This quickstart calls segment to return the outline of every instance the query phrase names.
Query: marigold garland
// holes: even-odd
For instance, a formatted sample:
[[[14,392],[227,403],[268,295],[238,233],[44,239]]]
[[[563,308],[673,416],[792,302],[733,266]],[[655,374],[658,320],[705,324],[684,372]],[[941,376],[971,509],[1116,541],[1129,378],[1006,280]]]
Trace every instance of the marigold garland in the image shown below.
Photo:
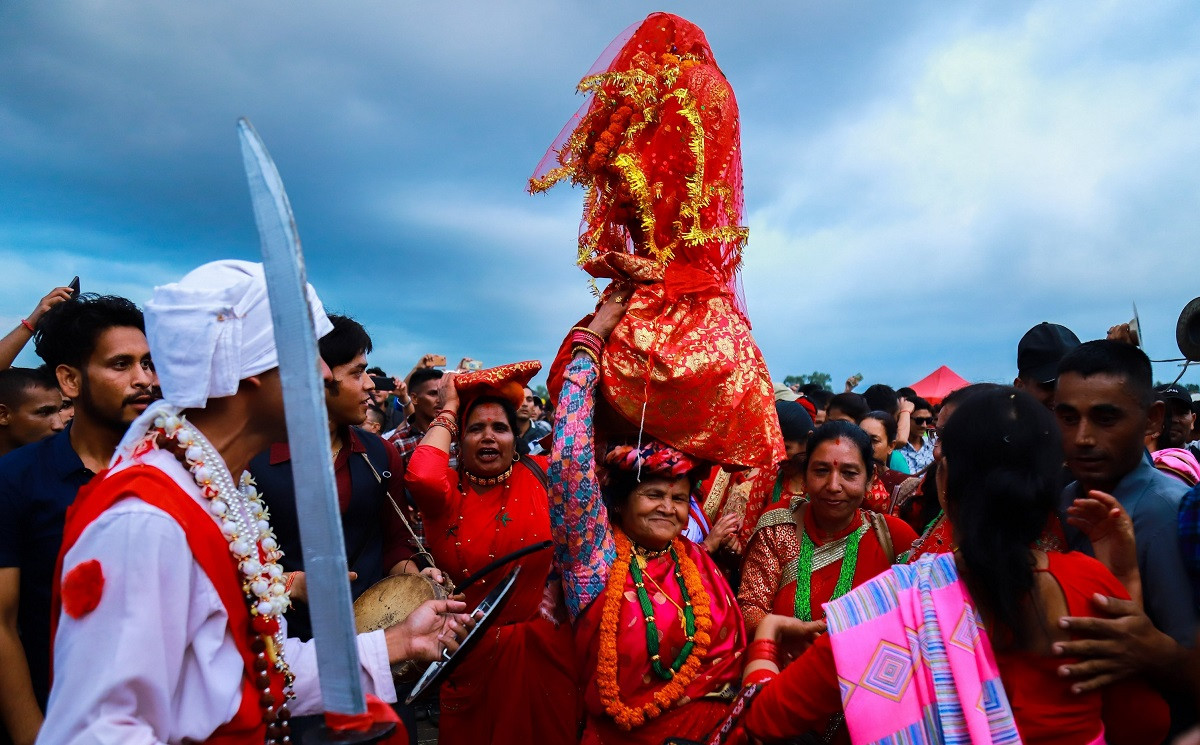
[[[608,577],[600,627],[597,673],[599,692],[606,712],[624,730],[628,731],[641,726],[675,705],[684,697],[686,688],[698,675],[702,661],[707,655],[711,639],[710,632],[712,625],[710,599],[703,586],[696,564],[687,553],[683,543],[677,536],[672,542],[687,591],[692,600],[696,618],[695,644],[691,653],[674,677],[655,692],[649,702],[636,706],[629,706],[621,700],[617,664],[617,635],[621,609],[624,603],[624,591],[633,555],[633,544],[620,529],[614,528],[616,559]]]

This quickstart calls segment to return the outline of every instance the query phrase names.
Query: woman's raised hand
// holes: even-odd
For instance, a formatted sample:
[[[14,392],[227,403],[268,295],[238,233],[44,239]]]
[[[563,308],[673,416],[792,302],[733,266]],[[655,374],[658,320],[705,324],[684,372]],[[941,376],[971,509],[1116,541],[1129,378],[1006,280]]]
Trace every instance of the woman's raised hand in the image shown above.
[[[741,518],[734,513],[730,512],[722,515],[713,526],[710,532],[703,541],[703,546],[710,554],[714,554],[720,549],[731,544],[731,538],[736,537],[736,532],[741,528]]]
[[[457,377],[458,373],[454,371],[447,371],[440,380],[438,392],[438,405],[439,409],[449,409],[457,411],[459,403],[459,395],[457,390],[455,378]]]
[[[624,315],[627,309],[627,303],[633,292],[633,287],[623,284],[618,284],[609,296],[601,305],[596,312],[588,328],[595,333],[602,339],[606,340]]]

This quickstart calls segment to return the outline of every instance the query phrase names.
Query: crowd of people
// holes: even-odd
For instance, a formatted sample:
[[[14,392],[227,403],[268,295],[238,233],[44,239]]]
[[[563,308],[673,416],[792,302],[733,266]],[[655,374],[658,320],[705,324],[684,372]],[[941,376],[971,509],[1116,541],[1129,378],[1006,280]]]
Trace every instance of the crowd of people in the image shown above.
[[[702,742],[714,732],[764,741],[868,742],[921,718],[922,685],[937,686],[937,662],[953,673],[958,697],[999,690],[997,708],[942,714],[940,729],[1018,731],[1023,742],[1158,742],[1196,722],[1191,651],[1197,632],[1197,477],[1194,403],[1178,385],[1152,387],[1150,361],[1115,328],[1110,339],[1082,343],[1062,325],[1040,324],[1021,338],[1014,385],[971,384],[934,403],[879,383],[860,393],[774,387],[784,456],[771,468],[722,469],[656,441],[604,443],[595,428],[599,358],[628,301],[618,291],[579,329],[556,406],[545,405],[528,385],[540,365],[524,362],[481,372],[443,369],[444,358],[427,354],[404,379],[369,368],[370,334],[350,317],[330,315],[321,342],[334,471],[354,598],[387,574],[421,574],[449,589],[500,555],[551,540],[555,550],[530,553],[498,628],[441,686],[439,735],[442,742],[663,742],[672,737]],[[120,648],[163,620],[161,603],[179,602],[181,630],[212,612],[185,595],[196,581],[164,571],[169,534],[151,520],[155,503],[117,511],[131,522],[116,538],[137,535],[148,568],[139,591],[142,619],[128,607],[89,613],[122,660],[112,674],[87,676],[79,668],[114,649],[96,649],[66,631],[79,625],[62,586],[77,556],[98,554],[96,536],[71,528],[80,494],[112,479],[124,460],[147,460],[146,411],[177,398],[159,377],[142,310],[130,300],[111,296],[66,297],[56,288],[28,320],[43,367],[0,372],[0,432],[10,451],[0,458],[0,495],[4,508],[0,710],[11,742],[100,741],[144,724],[162,741],[203,734],[237,709],[238,686],[203,679],[193,649],[180,662],[142,648],[125,660]],[[277,423],[254,436],[229,423],[239,445],[220,452],[254,477],[279,551],[289,647],[312,637],[287,443]],[[397,658],[385,640],[363,635],[365,679],[388,699],[398,696],[386,664]],[[141,675],[164,685],[156,712],[111,688]],[[307,705],[291,704],[287,732],[301,732],[318,719],[309,681]],[[204,423],[218,400],[187,416],[215,445],[222,428]],[[453,609],[474,607],[490,588],[486,578],[466,591]],[[311,659],[298,650],[288,664],[297,677]],[[926,669],[911,669],[910,650],[925,656]],[[197,702],[174,700],[185,681]],[[959,679],[967,662],[986,677]],[[235,408],[238,417],[263,408],[251,402]],[[414,736],[411,708],[398,707]],[[845,680],[862,690],[848,700]]]
[[[609,279],[594,312],[566,331],[541,398],[529,387],[541,364],[527,360],[491,368],[430,353],[402,377],[371,366],[372,335],[352,317],[328,314],[311,285],[306,291],[319,357],[350,596],[400,576],[439,589],[397,622],[353,637],[370,722],[325,715],[308,602],[330,588],[308,584],[296,496],[311,485],[295,482],[264,267],[232,259],[199,266],[139,305],[126,298],[55,287],[0,345],[0,721],[11,743],[293,742],[321,724],[340,730],[396,725],[389,742],[416,742],[411,678],[393,675],[397,663],[457,662],[438,688],[438,740],[445,743],[1065,743],[1163,743],[1176,736],[1198,738],[1200,575],[1200,440],[1192,397],[1176,384],[1154,387],[1151,362],[1120,325],[1086,343],[1060,324],[1040,323],[1020,339],[1012,385],[969,384],[937,399],[879,383],[862,391],[773,385],[745,318],[736,275],[744,242],[736,102],[699,28],[675,16],[656,13],[621,36],[580,88],[593,94],[534,176],[534,191],[566,178],[589,187],[579,257],[592,276]],[[453,656],[480,619],[472,611],[514,567],[511,591],[473,647]],[[31,338],[42,367],[11,367]]]

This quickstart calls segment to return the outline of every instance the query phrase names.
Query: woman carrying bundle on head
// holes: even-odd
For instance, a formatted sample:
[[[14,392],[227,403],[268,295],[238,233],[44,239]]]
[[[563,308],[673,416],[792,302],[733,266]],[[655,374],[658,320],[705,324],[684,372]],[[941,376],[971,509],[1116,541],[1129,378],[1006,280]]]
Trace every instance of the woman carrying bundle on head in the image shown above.
[[[566,179],[587,188],[579,240],[579,263],[592,277],[612,279],[594,316],[583,320],[563,345],[547,380],[557,417],[550,472],[556,561],[561,572],[584,674],[585,742],[660,744],[666,737],[700,736],[723,715],[725,693],[738,677],[745,631],[731,591],[707,553],[680,535],[687,525],[690,494],[703,462],[735,467],[772,467],[784,459],[770,377],[751,334],[737,277],[748,232],[743,224],[741,143],[736,98],[700,28],[673,14],[654,13],[619,36],[578,85],[589,99],[564,129],[531,178],[530,191],[541,192]],[[602,440],[625,446],[596,451],[597,429]],[[599,464],[606,484],[601,495]]]
[[[504,556],[551,538],[544,459],[516,454],[516,409],[523,402],[525,386],[541,366],[536,362],[526,362],[475,372],[445,374],[439,390],[439,412],[409,462],[405,482],[423,517],[428,544],[440,568],[457,584]],[[561,612],[561,584],[552,573],[552,552],[543,549],[483,577],[464,590],[468,607],[476,607],[509,568],[522,567],[514,588],[491,629],[441,687],[439,741],[444,744],[511,743],[577,743],[580,704],[572,633]],[[458,470],[449,466],[450,445],[459,440]]]
[[[559,402],[550,467],[551,509],[556,561],[562,573],[568,611],[576,629],[576,641],[584,677],[585,743],[642,743],[658,745],[667,737],[700,737],[721,720],[740,674],[745,638],[741,616],[730,588],[706,551],[680,536],[687,525],[690,494],[701,470],[699,463],[681,452],[653,440],[610,447],[598,465],[593,448],[597,376],[602,343],[624,311],[625,298],[615,293],[600,309],[586,331],[577,330],[578,350],[568,368]]]
[[[806,731],[835,712],[843,711],[852,743],[897,742],[1051,743],[1073,745],[1162,742],[1168,718],[1165,703],[1143,683],[1128,682],[1096,692],[1075,693],[1057,669],[1068,660],[1054,654],[1055,645],[1070,638],[1057,624],[1061,616],[1093,616],[1093,594],[1128,598],[1125,588],[1100,561],[1079,553],[1060,553],[1032,548],[1056,508],[1062,455],[1059,429],[1050,412],[1026,393],[999,386],[965,397],[941,432],[937,472],[957,551],[925,556],[913,564],[895,567],[825,607],[828,630],[780,674],[777,647],[790,639],[810,640],[815,629],[790,618],[769,616],[761,622],[750,650],[741,703],[747,707],[743,723],[748,735],[772,743]],[[1109,544],[1122,543],[1132,567],[1132,525],[1113,499],[1093,491],[1091,499],[1076,503],[1071,523],[1091,534],[1098,555],[1117,551]]]

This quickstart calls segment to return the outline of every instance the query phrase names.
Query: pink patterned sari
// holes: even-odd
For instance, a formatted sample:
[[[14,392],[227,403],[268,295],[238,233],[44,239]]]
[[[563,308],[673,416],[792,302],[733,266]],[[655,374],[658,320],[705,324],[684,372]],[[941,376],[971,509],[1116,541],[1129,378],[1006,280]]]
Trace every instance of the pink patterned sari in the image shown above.
[[[853,743],[1017,744],[1021,741],[988,638],[963,583],[959,578],[952,553],[927,556],[910,565],[897,566],[825,607],[846,721]]]

